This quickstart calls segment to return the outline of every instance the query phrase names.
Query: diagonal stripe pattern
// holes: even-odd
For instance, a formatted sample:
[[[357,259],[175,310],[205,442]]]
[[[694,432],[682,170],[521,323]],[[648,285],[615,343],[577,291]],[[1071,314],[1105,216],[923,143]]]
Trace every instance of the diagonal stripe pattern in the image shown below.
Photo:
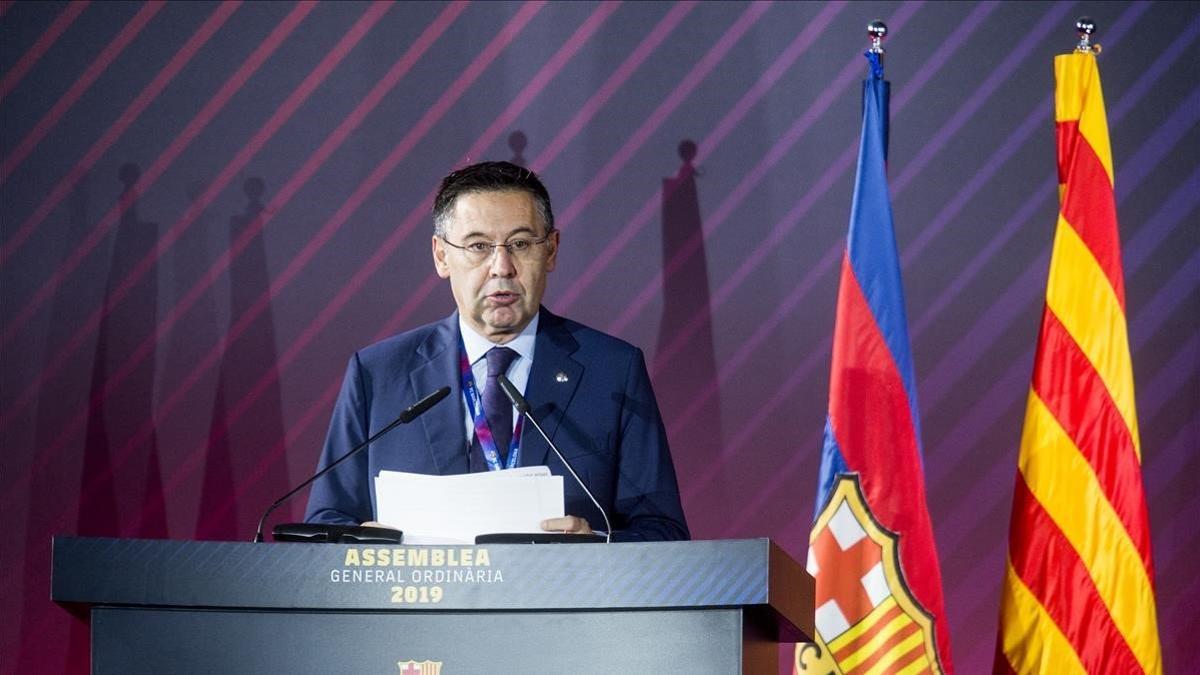
[[[155,15],[164,7],[165,3],[160,1],[152,1],[146,3],[92,62],[85,71],[22,140],[17,147],[0,161],[0,182],[6,180],[71,108],[142,31]],[[225,16],[225,12],[236,8],[239,2],[219,7],[213,15]]]
[[[12,517],[15,544],[0,551],[6,621],[0,632],[0,672],[73,672],[87,656],[86,634],[46,598],[50,536],[108,517],[110,535],[243,538],[252,511],[311,470],[347,353],[448,312],[450,296],[428,267],[424,228],[430,185],[457,161],[510,158],[539,168],[559,205],[574,203],[635,133],[644,140],[569,225],[567,255],[549,287],[546,306],[645,347],[691,520],[702,538],[767,535],[799,558],[807,545],[813,484],[821,438],[833,317],[856,149],[856,103],[862,16],[851,2],[774,3],[730,46],[724,36],[760,9],[752,3],[549,3],[411,149],[391,174],[337,227],[320,230],[396,143],[470,64],[522,3],[319,3],[286,39],[281,21],[310,2],[244,3],[201,45],[223,3],[0,2],[0,164],[37,128],[49,129],[0,184],[0,508]],[[1060,306],[1044,315],[1049,226],[1058,196],[1045,121],[1054,91],[1031,84],[1048,75],[1044,55],[1080,5],[1069,3],[931,3],[909,0],[885,6],[899,82],[890,187],[908,296],[928,503],[941,558],[946,611],[959,672],[986,672],[994,660],[1001,570],[1025,576],[1072,543],[1065,535],[1029,542],[1024,568],[1006,564],[1007,511],[1039,324],[1057,356],[1089,369],[1095,352],[1072,337],[1081,330]],[[1164,671],[1187,670],[1189,632],[1200,591],[1188,564],[1200,527],[1197,395],[1200,256],[1200,171],[1186,149],[1200,142],[1200,62],[1185,57],[1200,45],[1200,18],[1183,3],[1117,2],[1090,9],[1103,30],[1109,117],[1124,238],[1119,257],[1127,299],[1081,318],[1104,324],[1123,311],[1137,380],[1136,437],[1104,378],[1090,379],[1084,407],[1046,369],[1032,387],[1050,439],[1107,448],[1061,468],[1092,474],[1081,499],[1107,499],[1132,544],[1118,553],[1149,564],[1151,531]],[[681,138],[697,141],[695,196],[702,217],[686,237],[669,236],[661,208]],[[910,640],[913,623],[863,624],[845,653],[865,672],[881,666],[872,645]],[[1052,625],[1121,598],[1090,583],[1089,601],[1038,609]],[[684,279],[711,289],[690,313],[669,312],[665,301]],[[1071,232],[1114,287],[1103,250],[1082,227]],[[1141,473],[1153,527],[1138,529],[1142,499],[1127,488]],[[134,190],[117,173],[127,163],[143,169]],[[988,34],[1014,36],[1001,50],[980,48]],[[1125,639],[1113,620],[1087,628]],[[1090,578],[1081,557],[1062,578]],[[261,199],[245,192],[250,177],[259,181]],[[686,368],[705,357],[720,368]],[[1147,449],[1142,470],[1134,440]]]
[[[4,99],[21,80],[41,57],[70,26],[89,4],[91,0],[81,0],[77,2],[71,2],[13,67],[0,78],[0,100]],[[6,4],[3,9],[8,9]]]
[[[1020,448],[995,669],[1024,673],[1088,672],[1099,673],[1162,672],[1155,605],[1149,527],[1141,473],[1141,461],[1113,185],[1113,167],[1100,80],[1094,53],[1079,52],[1055,57],[1057,141],[1061,203],[1051,257],[1044,309]]]

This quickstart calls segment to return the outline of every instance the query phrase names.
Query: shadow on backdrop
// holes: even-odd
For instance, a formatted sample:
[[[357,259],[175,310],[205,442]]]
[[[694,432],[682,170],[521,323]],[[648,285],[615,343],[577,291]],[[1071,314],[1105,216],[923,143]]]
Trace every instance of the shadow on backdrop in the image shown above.
[[[48,550],[51,533],[47,529],[48,518],[60,511],[65,496],[59,472],[48,469],[32,473],[30,501],[26,515],[23,608],[21,615],[21,649],[17,659],[19,672],[39,672],[61,667],[62,663],[48,660],[50,656],[30,647],[38,642],[35,638],[50,589],[48,556],[34,555],[35,551]],[[67,200],[68,221],[63,240],[66,246],[83,239],[91,228],[88,194],[91,177],[83,175]],[[61,433],[63,406],[58,404],[51,392],[41,391],[39,395],[34,440],[35,452],[50,445]],[[66,649],[66,670],[78,673],[87,668],[89,657],[87,635],[88,626],[85,615],[72,613]],[[52,300],[47,341],[49,345],[64,345],[71,335],[71,310],[79,304],[78,299],[65,293],[57,293]],[[107,438],[100,418],[89,417],[86,439],[96,438],[106,444],[100,448],[107,466]],[[115,499],[110,488],[100,500],[97,508],[106,522],[115,523]],[[102,345],[98,345],[91,376],[94,384],[96,365],[102,361]],[[107,534],[116,535],[115,526]],[[85,472],[89,463],[85,456]]]
[[[260,297],[267,297],[267,306],[255,323],[238,338],[224,345],[219,364],[215,398],[207,443],[204,475],[195,537],[199,539],[231,540],[249,538],[249,523],[259,507],[287,489],[286,468],[267,472],[255,490],[264,497],[244,499],[251,509],[238,512],[236,475],[246,478],[252,475],[262,456],[284,438],[281,397],[277,379],[262,387],[257,383],[277,365],[277,347],[274,317],[269,298],[270,278],[260,222],[266,215],[264,203],[265,183],[261,177],[250,177],[241,186],[248,201],[242,212],[229,218],[229,240],[234,243],[248,231],[256,231],[245,248],[232,262],[230,268],[230,327],[247,314]],[[247,410],[237,410],[243,405],[252,406]],[[251,403],[246,397],[255,396]]]
[[[704,239],[696,177],[698,172],[693,163],[698,149],[695,141],[683,140],[677,147],[682,163],[676,176],[662,179],[662,253],[664,274],[662,312],[652,372],[657,376],[654,384],[664,419],[669,420],[682,415],[698,394],[717,379],[706,250],[703,243],[674,274],[665,274],[667,265],[673,254],[694,238]],[[695,421],[681,429],[670,441],[678,476],[698,475],[720,456],[720,446],[723,440],[719,396],[710,396],[701,410],[691,417]],[[677,331],[697,316],[707,317],[688,341],[686,347],[674,356],[666,355],[666,349],[677,337]],[[725,501],[723,484],[718,484],[705,493],[705,502]],[[693,536],[704,537],[705,533],[693,531]]]

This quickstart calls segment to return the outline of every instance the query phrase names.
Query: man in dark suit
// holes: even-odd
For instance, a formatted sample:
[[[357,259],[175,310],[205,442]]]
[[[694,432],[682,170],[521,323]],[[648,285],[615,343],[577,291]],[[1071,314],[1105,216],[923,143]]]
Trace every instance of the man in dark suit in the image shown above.
[[[524,426],[496,385],[496,374],[503,373],[525,396],[541,424],[610,516],[614,540],[672,540],[689,538],[664,429],[640,348],[553,314],[541,307],[548,272],[554,269],[559,242],[547,190],[531,171],[506,162],[484,162],[453,172],[444,179],[434,203],[433,259],[438,275],[449,280],[458,311],[443,320],[400,334],[359,351],[351,358],[320,462],[322,468],[392,421],[401,409],[442,386],[451,385],[452,395],[411,424],[399,427],[313,485],[305,518],[309,522],[357,524],[375,520],[375,477],[381,469],[443,475],[544,464],[564,479],[566,517],[543,521],[544,530],[585,534],[603,528],[603,518],[534,429]]]

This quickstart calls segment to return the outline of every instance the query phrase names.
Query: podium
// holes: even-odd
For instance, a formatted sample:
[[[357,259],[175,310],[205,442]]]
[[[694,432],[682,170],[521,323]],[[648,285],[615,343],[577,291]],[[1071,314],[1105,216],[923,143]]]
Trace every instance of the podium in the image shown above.
[[[53,541],[52,599],[70,610],[89,614],[93,673],[328,673],[339,672],[441,675],[472,673],[778,673],[778,642],[806,641],[813,634],[813,580],[797,562],[768,539],[652,543],[438,546],[247,543],[57,537]]]

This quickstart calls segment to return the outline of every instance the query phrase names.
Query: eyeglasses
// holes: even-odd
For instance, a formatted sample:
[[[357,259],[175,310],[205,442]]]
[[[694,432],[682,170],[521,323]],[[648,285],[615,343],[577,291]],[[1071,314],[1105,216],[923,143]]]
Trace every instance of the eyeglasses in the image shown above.
[[[468,261],[476,265],[483,264],[490,259],[497,248],[504,248],[509,255],[518,261],[527,262],[535,260],[540,252],[538,246],[544,244],[551,238],[549,234],[539,239],[517,238],[501,243],[493,243],[485,241],[476,241],[463,245],[454,244],[444,237],[440,237],[446,244],[463,252]]]

